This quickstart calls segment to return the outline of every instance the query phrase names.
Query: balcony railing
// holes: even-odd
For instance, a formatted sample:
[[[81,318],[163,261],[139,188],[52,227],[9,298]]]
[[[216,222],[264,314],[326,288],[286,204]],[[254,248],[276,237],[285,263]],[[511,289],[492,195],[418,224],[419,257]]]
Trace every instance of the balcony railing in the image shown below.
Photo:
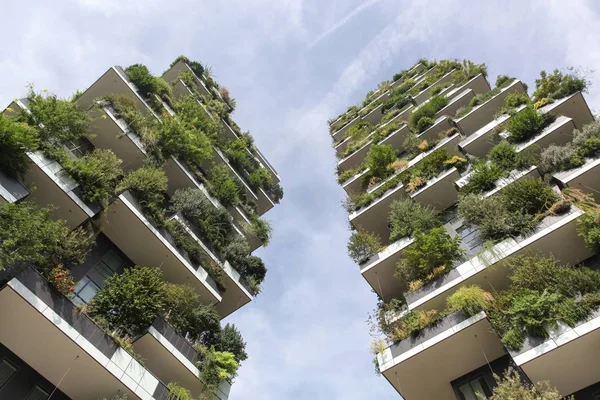
[[[53,288],[46,280],[33,269],[27,268],[6,284],[0,291],[0,316],[3,322],[0,328],[0,341],[52,383],[60,386],[61,391],[71,398],[108,398],[118,393],[127,394],[134,399],[149,399],[166,400],[166,387],[142,365],[124,350],[66,297]]]

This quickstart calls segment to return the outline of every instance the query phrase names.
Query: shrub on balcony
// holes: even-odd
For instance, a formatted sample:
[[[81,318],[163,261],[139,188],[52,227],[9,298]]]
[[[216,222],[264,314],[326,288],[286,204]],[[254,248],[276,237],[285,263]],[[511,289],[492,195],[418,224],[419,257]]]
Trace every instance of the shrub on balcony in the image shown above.
[[[440,276],[452,268],[454,262],[458,260],[462,257],[463,252],[460,247],[461,238],[458,236],[451,238],[443,227],[432,228],[428,233],[415,232],[413,236],[416,241],[403,251],[404,257],[398,262],[395,273],[397,277],[405,282],[409,282],[420,281],[422,284],[430,281]],[[413,283],[412,288],[414,290],[421,286]]]
[[[219,351],[229,352],[235,355],[236,360],[240,362],[246,360],[248,356],[245,349],[246,345],[239,331],[234,324],[227,323],[220,332],[217,347]]]
[[[415,337],[426,328],[432,325],[443,317],[437,310],[424,311],[418,310],[411,311],[393,324],[391,337],[393,341],[398,342],[412,336]]]
[[[251,222],[249,228],[250,232],[259,239],[264,246],[268,245],[271,238],[272,229],[271,224],[267,221],[255,215],[251,215]]]
[[[221,328],[220,325],[220,316],[213,305],[203,304],[193,287],[189,285],[178,285],[165,282],[163,288],[164,293],[163,318],[179,333],[193,343],[201,343],[207,345],[214,345],[218,343]]]
[[[446,299],[446,309],[448,313],[457,312],[461,312],[468,316],[472,316],[478,314],[479,312],[487,310],[493,300],[493,296],[489,292],[485,291],[478,286],[474,285],[470,286],[463,286]]]
[[[170,382],[167,386],[168,392],[166,400],[194,400],[191,391],[181,386],[176,383]]]
[[[114,194],[118,181],[123,173],[121,167],[122,161],[110,150],[96,149],[91,153],[87,154],[77,159],[63,163],[63,166],[68,173],[79,185],[82,191],[83,200],[88,202],[106,205]]]
[[[480,74],[487,78],[487,67],[485,63],[477,64],[469,60],[463,60],[461,65],[459,69],[452,74],[453,82],[455,85],[459,85],[465,83],[469,80]]]
[[[396,154],[391,145],[377,145],[372,145],[365,162],[370,171],[370,175],[382,178],[388,174],[389,170],[388,166],[396,160]]]
[[[38,133],[35,128],[25,123],[21,123],[12,118],[0,114],[0,170],[9,175],[16,177],[26,172],[29,164],[29,159],[25,152],[37,150],[39,144]]]
[[[492,396],[488,400],[513,400],[517,399],[522,400],[575,400],[572,396],[564,398],[556,388],[550,386],[549,381],[538,382],[535,384],[524,383],[522,378],[515,372],[511,374],[506,373],[503,377],[493,375],[498,385],[494,388]]]
[[[63,99],[59,99],[55,94],[48,94],[44,95],[35,93],[31,86],[27,98],[30,102],[26,105],[30,112],[23,110],[19,116],[19,120],[26,122],[39,131],[39,144],[42,149],[50,148],[69,141],[74,141],[87,135],[90,122],[90,118],[88,113],[80,109],[77,104],[69,100]]]
[[[600,248],[600,210],[596,209],[594,210],[590,209],[585,211],[587,212],[577,220],[577,231],[579,236],[582,237],[588,247],[595,250]]]
[[[405,186],[408,192],[412,192],[425,185],[427,181],[437,176],[442,172],[451,167],[447,162],[452,159],[447,153],[445,149],[438,149],[427,155],[422,162],[418,166],[403,172],[399,175],[400,179]],[[454,160],[453,165],[461,166],[467,164],[461,160]]]
[[[203,349],[199,348],[202,358],[202,360],[198,366],[200,370],[200,378],[204,384],[204,392],[209,393],[217,389],[222,380],[234,378],[237,374],[237,370],[239,367],[239,363],[235,358],[234,354],[226,351],[224,352],[217,351],[214,347]]]
[[[260,292],[260,285],[263,281],[266,275],[267,270],[262,260],[258,257],[250,255],[250,249],[246,241],[242,239],[237,239],[228,244],[223,250],[223,255],[240,274],[246,278],[253,291]]]
[[[429,118],[429,120],[433,120],[438,111],[445,107],[449,102],[449,101],[446,97],[441,95],[437,95],[430,98],[428,102],[423,104],[417,109],[413,112],[409,118],[409,124],[411,128],[415,130],[419,133],[421,133],[431,125],[427,126],[429,121],[425,119],[425,122],[420,124],[421,119],[425,118]]]
[[[506,129],[509,135],[507,139],[510,143],[520,143],[528,140],[539,134],[550,124],[554,121],[555,117],[551,114],[540,114],[530,106],[527,106],[526,108],[512,116],[512,118],[506,123]]]
[[[411,236],[416,231],[425,233],[442,224],[437,213],[432,207],[422,205],[410,199],[401,199],[393,202],[390,207],[390,213],[388,219],[391,231],[390,236],[390,241],[395,241],[405,237]]]
[[[354,232],[350,237],[347,246],[349,256],[356,264],[362,264],[377,253],[382,247],[380,238],[376,234],[359,230]]]
[[[131,191],[144,210],[149,213],[152,218],[159,219],[162,214],[161,205],[164,200],[164,193],[167,189],[167,178],[163,170],[156,167],[146,166],[133,171],[129,172],[116,188],[116,192]]]
[[[214,196],[226,207],[237,205],[240,201],[240,187],[228,169],[225,165],[220,165],[213,168],[210,173],[210,183],[209,188]]]
[[[202,167],[203,162],[210,159],[212,155],[212,147],[211,140],[199,129],[195,129],[175,118],[170,116],[163,118],[162,124],[158,126],[157,133],[158,139],[157,144],[165,157],[174,156],[183,160],[189,164],[198,168]]]
[[[360,120],[347,130],[346,137],[350,138],[350,142],[363,140],[365,138],[373,131],[373,125],[369,122],[364,120]]]
[[[551,145],[542,152],[541,157],[541,166],[545,172],[552,172],[566,170],[579,167],[586,163],[586,157],[595,157],[600,150],[600,121],[594,121],[584,126],[581,130],[575,129],[573,132],[573,141],[562,146]]]
[[[565,72],[555,69],[550,75],[545,71],[540,71],[540,78],[535,81],[536,89],[533,94],[534,102],[538,101],[545,98],[555,100],[566,97],[580,91],[584,91],[589,87],[591,83],[582,72],[571,67]]]
[[[17,268],[22,265],[33,264],[37,270],[47,276],[48,271],[58,265],[69,266],[83,263],[94,242],[94,238],[83,226],[72,231],[61,221],[55,220],[51,217],[49,209],[37,207],[29,202],[23,202],[18,204],[10,203],[3,204],[0,208],[0,270]]]
[[[462,189],[463,192],[468,193],[483,193],[493,189],[497,180],[503,175],[503,171],[494,163],[490,163],[483,161],[478,163],[474,166],[473,171],[469,177],[469,181]]]
[[[532,215],[536,215],[550,209],[560,198],[547,183],[539,179],[529,178],[523,178],[509,185],[503,189],[502,196],[506,207],[509,212],[521,212]]]
[[[153,105],[156,106],[152,94],[156,94],[161,98],[171,104],[171,98],[173,97],[172,88],[164,79],[158,77],[154,77],[150,72],[147,67],[141,64],[134,64],[127,67],[125,71],[128,77],[135,85],[139,89],[140,93],[144,98],[148,98]],[[159,107],[153,107],[158,111]]]
[[[173,107],[181,121],[189,127],[201,131],[210,139],[215,140],[218,138],[220,131],[220,126],[219,122],[212,119],[203,107],[192,95],[188,96],[185,96],[175,102]]]
[[[122,337],[126,335],[133,337],[142,333],[154,320],[164,306],[165,291],[161,271],[155,268],[141,267],[127,268],[122,274],[115,274],[106,279],[104,288],[100,291],[89,305],[88,310],[92,317],[101,319],[111,331],[119,332],[116,334]]]
[[[264,168],[261,167],[256,169],[248,175],[248,183],[250,187],[254,190],[258,190],[259,188],[268,189],[271,184],[271,176],[269,172]]]
[[[224,209],[215,207],[206,197],[200,189],[186,188],[188,189],[178,189],[171,198],[171,210],[174,212],[181,212],[189,222],[197,228],[199,236],[208,240],[218,251],[222,251],[233,239],[234,232],[230,214]]]

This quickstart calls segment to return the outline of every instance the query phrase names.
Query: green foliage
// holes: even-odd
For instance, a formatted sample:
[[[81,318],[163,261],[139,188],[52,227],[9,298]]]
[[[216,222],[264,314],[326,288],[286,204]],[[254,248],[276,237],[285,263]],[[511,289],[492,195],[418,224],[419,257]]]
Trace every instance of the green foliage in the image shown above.
[[[500,143],[493,147],[489,153],[489,160],[502,171],[510,171],[516,169],[520,169],[524,167],[522,157],[516,151],[513,145],[505,141],[501,141]]]
[[[596,249],[600,248],[600,210],[588,210],[585,214],[578,218],[577,223],[577,231],[579,236],[583,238],[587,246],[591,249],[597,250]]]
[[[167,178],[162,169],[150,166],[146,166],[129,172],[116,188],[117,192],[122,192],[127,190],[131,191],[137,200],[144,209],[152,214],[156,214],[160,213],[159,208],[164,199],[164,193],[167,189]]]
[[[493,189],[495,186],[495,182],[503,175],[503,171],[494,163],[490,163],[483,161],[475,165],[473,171],[469,177],[469,181],[462,189],[463,192],[468,193],[483,193]]]
[[[205,349],[202,353],[202,360],[199,364],[200,374],[200,378],[204,384],[206,391],[214,391],[223,380],[233,378],[237,374],[237,370],[239,367],[239,363],[235,358],[235,354],[228,352],[217,352],[213,346],[209,349]]]
[[[200,237],[209,241],[218,251],[222,251],[232,240],[235,231],[232,224],[231,217],[227,211],[222,208],[217,208],[208,200],[200,189],[186,188],[188,189],[178,189],[171,198],[171,209],[175,212],[181,212],[185,217],[197,230]]]
[[[519,106],[527,104],[531,104],[531,101],[526,93],[520,92],[512,92],[505,97],[504,104],[497,113],[495,117],[513,112]]]
[[[504,188],[502,192],[504,203],[508,211],[512,213],[521,212],[532,215],[544,212],[560,199],[558,195],[552,189],[547,183],[539,179],[529,178],[524,178],[516,181]]]
[[[35,93],[33,87],[30,87],[27,107],[29,111],[23,110],[19,116],[19,120],[26,122],[33,127],[38,130],[39,144],[43,150],[65,143],[68,141],[74,141],[87,135],[90,122],[90,118],[88,113],[80,109],[77,104],[69,100],[59,99],[56,95],[52,94],[44,95]]]
[[[514,372],[510,375],[506,375],[501,378],[497,375],[493,375],[498,385],[494,388],[492,397],[488,400],[562,400],[575,400],[572,396],[564,398],[556,388],[550,386],[549,382],[539,382],[534,385],[523,382],[517,372]],[[486,397],[481,397],[482,400]]]
[[[223,329],[221,330],[216,348],[220,351],[227,352],[234,354],[236,359],[240,362],[246,360],[248,356],[245,349],[246,345],[239,331],[234,324],[227,323]]]
[[[496,80],[495,85],[496,88],[503,88],[511,84],[515,79],[515,78],[507,76],[508,75],[499,75]]]
[[[248,184],[253,190],[257,190],[259,188],[268,188],[271,183],[271,176],[269,172],[263,167],[258,168],[248,175]]]
[[[541,157],[541,166],[545,172],[552,172],[566,170],[582,166],[585,162],[587,157],[594,157],[600,150],[600,121],[594,121],[584,126],[581,130],[575,129],[573,132],[573,141],[562,146],[551,145],[542,152]]]
[[[152,322],[163,308],[165,292],[161,272],[155,268],[141,267],[127,268],[121,275],[113,275],[106,279],[104,288],[98,293],[88,307],[92,317],[100,316],[107,324],[109,330],[120,332],[119,336],[128,335],[132,337],[142,333]]]
[[[194,400],[193,396],[189,390],[181,386],[176,383],[171,382],[166,386],[169,391],[167,395],[167,400]]]
[[[376,144],[372,145],[368,154],[365,161],[366,164],[369,169],[372,176],[383,177],[387,174],[389,170],[388,166],[396,160],[396,155],[391,145],[379,145]]]
[[[382,246],[380,238],[375,234],[365,231],[358,230],[353,232],[348,241],[347,248],[349,256],[355,263],[362,264],[377,253]]]
[[[9,269],[25,264],[31,264],[43,274],[58,265],[70,266],[83,263],[87,254],[94,242],[94,238],[82,226],[71,232],[64,222],[52,219],[48,209],[41,209],[28,202],[24,202],[17,204],[9,203],[3,204],[0,208],[0,270]]]
[[[219,165],[212,168],[210,172],[210,185],[211,193],[226,207],[237,205],[240,201],[240,188],[238,182],[234,178],[231,173],[225,165]]]
[[[163,308],[164,319],[179,333],[193,343],[201,343],[205,345],[214,345],[218,343],[221,329],[220,326],[220,316],[213,305],[203,304],[200,298],[191,285],[178,285],[164,282],[162,288],[164,305]]]
[[[161,78],[155,77],[151,74],[147,67],[141,64],[134,64],[129,66],[125,70],[125,72],[129,78],[139,90],[141,95],[146,98],[150,98],[152,94],[156,94],[160,97],[166,100],[170,99],[172,96],[172,89],[170,85]]]
[[[165,157],[174,156],[183,160],[189,164],[198,168],[201,167],[204,161],[210,159],[212,155],[212,145],[210,139],[199,129],[192,128],[190,124],[186,124],[175,118],[169,116],[164,118],[157,130],[158,139],[157,143]]]
[[[223,248],[223,255],[242,276],[246,277],[249,282],[256,286],[259,292],[259,287],[266,275],[267,270],[262,260],[258,257],[249,255],[250,253],[250,248],[245,240],[240,239],[230,242],[224,250]]]
[[[106,205],[114,194],[119,179],[122,175],[122,171],[121,167],[122,161],[110,150],[100,149],[96,149],[91,153],[87,154],[77,159],[64,163],[63,166],[70,176],[78,182],[82,191],[83,199],[88,202]]]
[[[458,85],[465,83],[469,80],[478,75],[481,74],[485,77],[487,77],[487,67],[485,63],[477,64],[469,60],[463,60],[462,63],[461,68],[452,74],[453,80],[453,84]]]
[[[443,314],[439,314],[436,310],[425,311],[417,310],[412,310],[394,323],[392,328],[391,339],[396,342],[400,341],[412,336],[415,337],[424,329],[431,326],[436,322],[443,318]]]
[[[485,291],[478,286],[474,285],[470,286],[463,286],[446,299],[447,309],[448,312],[461,312],[469,316],[477,315],[479,312],[487,310],[493,298],[489,292]]]
[[[203,65],[199,62],[190,60],[190,59],[185,56],[181,55],[180,55],[170,64],[170,68],[172,67],[180,61],[182,61],[186,63],[194,73],[199,78],[203,76],[205,69]]]
[[[545,98],[552,99],[560,99],[580,91],[585,91],[592,83],[585,77],[581,71],[576,70],[571,67],[567,69],[566,73],[556,69],[553,72],[549,74],[545,71],[540,71],[540,78],[535,81],[536,89],[533,94],[534,102],[538,101]]]
[[[35,151],[39,145],[38,133],[36,129],[28,124],[19,122],[12,118],[0,114],[0,170],[12,176],[16,177],[22,174],[27,170],[29,162],[26,152]]]
[[[250,232],[259,239],[264,246],[268,245],[271,238],[272,228],[269,222],[256,216],[251,217]]]
[[[190,95],[191,96],[184,96],[174,103],[173,107],[178,116],[181,120],[188,128],[197,130],[201,132],[210,139],[215,140],[218,138],[220,131],[220,126],[219,122],[211,118],[207,112],[197,100],[197,99]]]
[[[435,123],[434,119],[433,119],[429,117],[422,117],[418,122],[416,128],[418,132],[423,132],[430,127]]]
[[[422,205],[410,199],[403,199],[393,202],[390,207],[389,222],[391,232],[390,235],[390,240],[395,241],[401,238],[411,236],[415,231],[426,232],[442,224],[436,211],[431,207]]]
[[[396,268],[396,276],[406,282],[425,278],[437,268],[444,267],[444,271],[451,267],[454,262],[460,259],[463,253],[460,247],[461,237],[451,238],[443,227],[432,228],[428,233],[423,233],[416,231],[413,235],[415,242],[403,251],[404,257],[398,264]]]
[[[430,179],[439,175],[443,171],[451,167],[446,163],[450,158],[445,149],[439,149],[432,152],[425,157],[417,167],[414,167],[400,174],[400,178],[403,184],[407,186],[407,191],[412,192],[425,184]]]
[[[373,129],[373,125],[367,121],[363,120],[359,120],[358,122],[354,123],[354,125],[348,129],[345,136],[351,138],[351,141],[358,141],[363,139],[367,137],[371,133]]]
[[[507,140],[511,143],[521,143],[541,133],[544,128],[554,121],[555,117],[551,114],[541,114],[534,110],[532,106],[527,106],[521,111],[512,116],[512,118],[506,123],[506,129],[509,135]]]
[[[410,127],[420,133],[430,126],[426,126],[429,120],[425,120],[425,123],[421,123],[421,125],[418,123],[424,118],[428,118],[431,120],[433,120],[438,111],[445,107],[449,102],[449,101],[446,97],[441,95],[437,95],[430,98],[428,102],[423,104],[413,112],[409,118],[409,123]]]

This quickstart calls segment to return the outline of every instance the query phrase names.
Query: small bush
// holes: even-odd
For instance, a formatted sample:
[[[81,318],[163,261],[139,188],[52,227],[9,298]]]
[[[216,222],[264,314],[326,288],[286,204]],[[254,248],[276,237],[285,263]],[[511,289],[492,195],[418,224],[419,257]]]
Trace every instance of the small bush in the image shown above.
[[[426,127],[428,120],[427,120],[419,126],[419,122],[424,118],[428,118],[432,121],[436,114],[436,113],[446,106],[450,102],[445,96],[437,95],[430,98],[428,102],[423,104],[410,115],[409,119],[409,123],[410,127],[420,133],[431,125],[427,126]]]
[[[203,132],[198,129],[190,129],[187,125],[172,117],[165,117],[157,130],[158,138],[158,145],[165,156],[175,156],[198,168],[202,166],[203,161],[210,159],[212,155],[212,145],[210,140]]]
[[[390,240],[395,241],[404,237],[411,236],[416,231],[427,232],[433,228],[441,225],[441,222],[436,211],[430,207],[422,205],[410,199],[396,200],[391,204],[389,218],[390,232]]]
[[[200,370],[200,378],[204,385],[204,392],[209,393],[217,389],[220,383],[226,379],[231,379],[236,376],[239,363],[235,358],[235,354],[228,352],[222,352],[216,351],[214,347],[210,347],[201,351],[202,360],[198,366]]]
[[[417,128],[418,132],[423,132],[433,125],[435,121],[431,118],[427,117],[422,117],[417,124]]]
[[[415,311],[411,311],[399,320],[394,323],[392,330],[393,330],[392,337],[394,341],[398,342],[411,336],[415,336],[423,330],[439,320],[442,316],[435,310],[426,311],[417,310]]]
[[[127,67],[125,71],[129,78],[135,85],[139,89],[141,93],[144,97],[148,97],[150,93],[155,93],[158,91],[159,87],[155,77],[152,75],[147,67],[141,64],[134,64]]]
[[[461,189],[466,193],[484,193],[493,189],[497,180],[503,176],[503,172],[496,164],[483,161],[475,165],[474,169],[469,178],[469,182]]]
[[[463,286],[446,299],[447,309],[450,312],[455,312],[460,311],[468,316],[472,316],[486,310],[489,306],[493,298],[489,292],[485,291],[478,286],[474,285],[470,286]]]
[[[347,130],[346,137],[348,137],[355,141],[361,140],[367,137],[373,130],[373,125],[367,121],[364,120],[360,120]]]
[[[240,189],[237,183],[225,165],[220,165],[215,167],[214,167],[210,173],[210,187],[212,190],[212,194],[226,207],[237,205],[240,201]]]
[[[78,183],[82,189],[83,199],[86,201],[106,205],[115,192],[118,180],[122,175],[121,166],[122,162],[111,150],[95,149],[93,152],[70,162],[64,164],[65,169]]]
[[[511,83],[516,79],[505,75],[499,75],[496,80],[495,85],[496,88],[502,88],[509,85]]]
[[[510,171],[518,168],[518,155],[513,145],[505,141],[502,141],[497,145],[493,147],[489,154],[490,161],[502,171]]]
[[[39,143],[37,130],[33,127],[27,124],[19,122],[12,118],[0,114],[0,170],[14,177],[18,177],[27,170],[29,162],[26,152],[37,150]]]
[[[511,143],[521,143],[537,135],[556,118],[550,114],[540,114],[530,106],[527,107],[515,115],[506,123],[506,129],[509,133],[508,140]]]
[[[147,208],[150,211],[155,211],[157,207],[161,204],[164,198],[164,193],[167,189],[167,178],[164,172],[159,168],[147,166],[138,169],[128,173],[123,180],[117,187],[117,192],[121,192],[130,190],[143,207]]]
[[[268,189],[271,184],[271,176],[267,169],[262,167],[260,167],[251,172],[248,176],[248,183],[250,187],[254,190],[258,190],[258,188]]]
[[[517,399],[522,400],[560,400],[564,398],[557,389],[550,386],[549,382],[539,382],[534,385],[522,382],[523,381],[516,371],[510,375],[506,375],[501,378],[495,374],[494,378],[498,384],[493,390],[493,394],[488,400],[513,400]],[[566,400],[574,400],[573,396],[569,396]]]
[[[106,279],[104,288],[100,290],[89,306],[89,311],[93,317],[100,317],[107,323],[110,330],[119,331],[132,337],[142,333],[152,322],[163,308],[165,294],[162,277],[162,273],[158,269],[145,267],[127,268],[122,274],[112,275]]]
[[[535,81],[536,90],[533,92],[534,102],[544,98],[554,99],[558,99],[566,97],[580,91],[585,91],[591,84],[589,80],[579,71],[572,68],[568,68],[566,74],[557,69],[549,74],[545,71],[540,72],[540,78]]]
[[[578,235],[582,237],[589,248],[595,250],[600,248],[600,210],[589,210],[577,220],[577,229]]]
[[[569,169],[575,167],[573,163],[573,158],[576,153],[576,149],[569,143],[563,146],[549,145],[541,154],[541,160],[540,167],[545,173],[549,173]]]
[[[349,256],[355,263],[361,264],[367,261],[368,259],[376,254],[382,246],[380,239],[378,236],[372,233],[364,231],[355,231],[350,237],[347,246]]]
[[[529,178],[523,178],[514,182],[503,189],[502,194],[505,206],[509,212],[522,212],[527,214],[534,215],[541,213],[549,209],[553,204],[559,200],[559,196],[552,189],[547,183],[539,179]]]
[[[415,232],[414,237],[415,241],[408,248],[404,250],[404,257],[398,264],[396,268],[396,276],[406,282],[421,278],[425,278],[437,268],[443,266],[445,270],[452,267],[452,264],[462,256],[463,252],[460,247],[461,237],[451,238],[443,227],[431,229],[428,233]]]
[[[380,177],[384,177],[389,171],[388,166],[396,160],[396,155],[391,145],[372,145],[365,162],[369,169],[372,176]]]

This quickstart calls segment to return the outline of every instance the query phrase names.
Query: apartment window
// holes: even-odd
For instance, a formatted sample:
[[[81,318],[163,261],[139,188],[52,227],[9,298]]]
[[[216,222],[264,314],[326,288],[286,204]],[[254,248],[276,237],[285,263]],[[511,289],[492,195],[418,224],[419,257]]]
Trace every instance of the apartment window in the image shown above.
[[[483,396],[486,398],[492,395],[491,391],[483,376],[482,375],[478,375],[459,385],[458,386],[458,392],[460,400],[479,400]]]
[[[600,400],[600,391],[596,391],[598,392],[594,392],[592,395],[593,399],[596,400]]]
[[[10,380],[15,374],[17,370],[18,369],[14,366],[8,361],[4,359],[0,364],[0,392],[2,389]]]
[[[104,283],[106,279],[115,273],[119,272],[125,266],[125,260],[112,250],[109,250],[76,285],[74,293],[75,295],[73,299],[76,304],[88,304],[95,296],[100,289],[104,287]]]
[[[25,400],[47,400],[49,397],[49,393],[44,390],[39,386],[35,386],[32,390],[24,399]]]

